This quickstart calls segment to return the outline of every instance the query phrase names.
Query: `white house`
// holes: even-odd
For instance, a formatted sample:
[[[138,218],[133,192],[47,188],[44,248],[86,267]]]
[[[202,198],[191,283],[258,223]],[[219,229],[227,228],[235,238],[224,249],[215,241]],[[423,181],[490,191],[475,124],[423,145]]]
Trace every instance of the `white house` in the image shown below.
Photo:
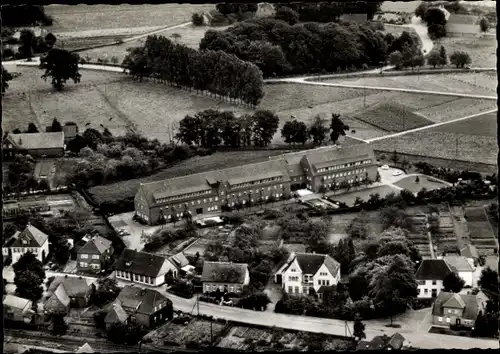
[[[477,281],[474,276],[475,269],[468,259],[462,256],[445,256],[444,259],[451,269],[457,273],[465,282],[465,286],[470,286],[475,288]]]
[[[140,252],[126,248],[114,264],[114,274],[117,279],[125,280],[136,283],[142,284],[146,284],[155,286],[159,286],[165,283],[166,274],[171,270],[174,275],[178,268],[165,257],[160,256],[144,252]]]
[[[28,224],[22,232],[17,231],[5,244],[2,250],[4,256],[12,255],[12,264],[16,263],[23,254],[29,252],[33,253],[36,257],[38,259],[42,262],[44,261],[49,252],[49,248],[48,235],[42,232],[32,225]]]
[[[292,253],[286,262],[278,270],[275,274],[275,282],[281,284],[285,292],[296,294],[309,294],[313,288],[316,293],[323,286],[328,286],[337,285],[340,280],[340,264],[328,255],[308,253]]]
[[[447,263],[442,259],[423,259],[420,264],[416,272],[416,278],[418,286],[418,293],[417,298],[436,298],[443,288],[443,281],[448,274],[453,271]]]

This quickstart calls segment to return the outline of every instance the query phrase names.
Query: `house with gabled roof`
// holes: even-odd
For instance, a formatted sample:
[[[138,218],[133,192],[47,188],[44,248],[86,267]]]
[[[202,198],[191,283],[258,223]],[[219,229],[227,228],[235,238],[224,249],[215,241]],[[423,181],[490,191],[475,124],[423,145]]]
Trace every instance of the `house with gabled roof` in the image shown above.
[[[232,293],[240,293],[244,286],[248,285],[250,281],[250,277],[248,268],[248,264],[244,263],[220,262],[216,262],[204,261],[201,279],[202,284],[203,282],[203,292],[211,292],[219,290],[225,293],[227,292]]]
[[[8,134],[3,141],[3,149],[4,157],[11,158],[18,154],[28,154],[34,157],[58,157],[64,155],[64,132],[50,132],[48,133],[44,132],[42,133],[32,133]]]
[[[405,344],[406,340],[400,333],[397,332],[390,336],[386,335],[379,336],[375,336],[371,341],[367,341],[363,340],[358,343],[356,350],[401,350]]]
[[[77,353],[93,353],[95,352],[91,346],[87,343],[85,343],[74,352]]]
[[[474,263],[466,258],[462,256],[445,256],[443,258],[454,272],[456,272],[464,281],[466,286],[475,287],[477,282],[474,276],[475,270]]]
[[[67,315],[69,311],[70,307],[71,301],[67,293],[63,284],[59,284],[51,294],[50,292],[47,299],[44,303],[44,314],[50,314]]]
[[[460,255],[467,258],[467,259],[471,259],[474,261],[478,260],[479,259],[479,255],[477,249],[474,245],[470,244],[469,244],[460,249]]]
[[[71,307],[83,307],[87,306],[93,291],[95,290],[95,286],[93,281],[88,278],[76,277],[65,275],[67,276],[63,276],[55,277],[54,279],[50,284],[47,290],[48,294],[54,293],[60,286],[69,298]]]
[[[173,271],[173,275],[175,278],[179,274],[181,270],[187,272],[189,268],[190,263],[188,259],[186,257],[183,252],[180,252],[168,258],[170,262],[174,265],[175,265],[176,269],[177,270]]]
[[[417,298],[436,298],[443,288],[443,281],[448,274],[453,271],[444,259],[423,259],[420,263],[415,275],[418,286],[418,293]]]
[[[39,261],[44,262],[49,252],[49,248],[48,235],[47,235],[35,227],[30,224],[29,223],[22,232],[17,231],[7,242],[3,247],[3,255],[8,254],[12,256],[12,264],[16,263],[23,254],[27,252],[30,252],[34,254]]]
[[[136,251],[131,249],[124,249],[120,256],[115,262],[113,266],[114,274],[117,279],[130,281],[131,282],[155,286],[159,286],[165,283],[167,273],[170,271],[174,272],[178,269],[168,258],[150,253]]]
[[[106,262],[110,260],[113,253],[112,242],[101,236],[98,235],[94,236],[84,245],[77,251],[77,271],[85,273],[97,273],[104,269]]]
[[[32,309],[32,301],[27,299],[12,295],[6,294],[3,300],[3,306],[4,318],[8,320],[15,321],[22,321],[27,323],[31,322],[35,313]]]
[[[463,326],[471,328],[475,326],[475,322],[480,310],[484,313],[485,305],[476,295],[468,294],[459,294],[441,291],[433,304],[432,314],[433,316],[433,323],[436,325],[445,327],[456,326]]]
[[[340,263],[335,260],[329,255],[312,253],[292,253],[284,264],[280,266],[278,270],[275,274],[275,282],[281,284],[285,292],[292,294],[309,294],[316,293],[320,290],[322,286],[336,286],[339,282],[341,278],[340,271]]]
[[[154,289],[146,288],[142,288],[132,285],[128,285],[123,288],[114,302],[106,307],[107,314],[105,318],[106,325],[109,326],[115,323],[125,323],[128,321],[133,321],[142,325],[148,328],[156,328],[168,320],[173,318],[173,309],[172,302],[164,295]]]

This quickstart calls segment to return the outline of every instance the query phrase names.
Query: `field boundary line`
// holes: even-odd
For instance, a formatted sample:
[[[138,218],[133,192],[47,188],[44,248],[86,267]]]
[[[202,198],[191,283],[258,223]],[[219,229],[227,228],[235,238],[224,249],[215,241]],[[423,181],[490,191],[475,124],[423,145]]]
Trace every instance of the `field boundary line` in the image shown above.
[[[395,137],[423,130],[425,130],[445,125],[464,120],[475,118],[475,117],[492,113],[497,112],[499,108],[495,108],[495,109],[483,112],[478,113],[468,116],[444,122],[434,124],[423,127],[413,129],[402,132],[386,135],[386,136],[367,139],[367,142],[371,143],[377,141]]]

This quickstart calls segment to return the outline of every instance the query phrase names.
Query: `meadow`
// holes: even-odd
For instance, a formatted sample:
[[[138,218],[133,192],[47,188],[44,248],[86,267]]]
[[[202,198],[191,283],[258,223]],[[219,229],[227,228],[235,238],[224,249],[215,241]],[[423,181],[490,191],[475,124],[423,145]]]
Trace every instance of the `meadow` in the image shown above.
[[[464,51],[470,54],[471,60],[471,67],[492,68],[496,67],[496,51],[497,47],[496,38],[493,36],[488,36],[486,37],[476,37],[472,38],[462,37],[445,37],[435,42],[435,47],[439,48],[441,45],[445,47],[448,54],[449,55],[456,51]]]

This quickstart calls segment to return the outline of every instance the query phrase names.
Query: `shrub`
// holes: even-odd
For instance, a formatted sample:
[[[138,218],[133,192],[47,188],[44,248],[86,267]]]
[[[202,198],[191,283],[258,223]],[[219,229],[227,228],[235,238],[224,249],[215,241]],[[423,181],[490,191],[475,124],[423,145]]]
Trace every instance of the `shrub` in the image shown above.
[[[205,23],[203,23],[204,19],[203,20],[203,15],[198,13],[193,13],[192,16],[192,24],[195,26],[201,26]]]

